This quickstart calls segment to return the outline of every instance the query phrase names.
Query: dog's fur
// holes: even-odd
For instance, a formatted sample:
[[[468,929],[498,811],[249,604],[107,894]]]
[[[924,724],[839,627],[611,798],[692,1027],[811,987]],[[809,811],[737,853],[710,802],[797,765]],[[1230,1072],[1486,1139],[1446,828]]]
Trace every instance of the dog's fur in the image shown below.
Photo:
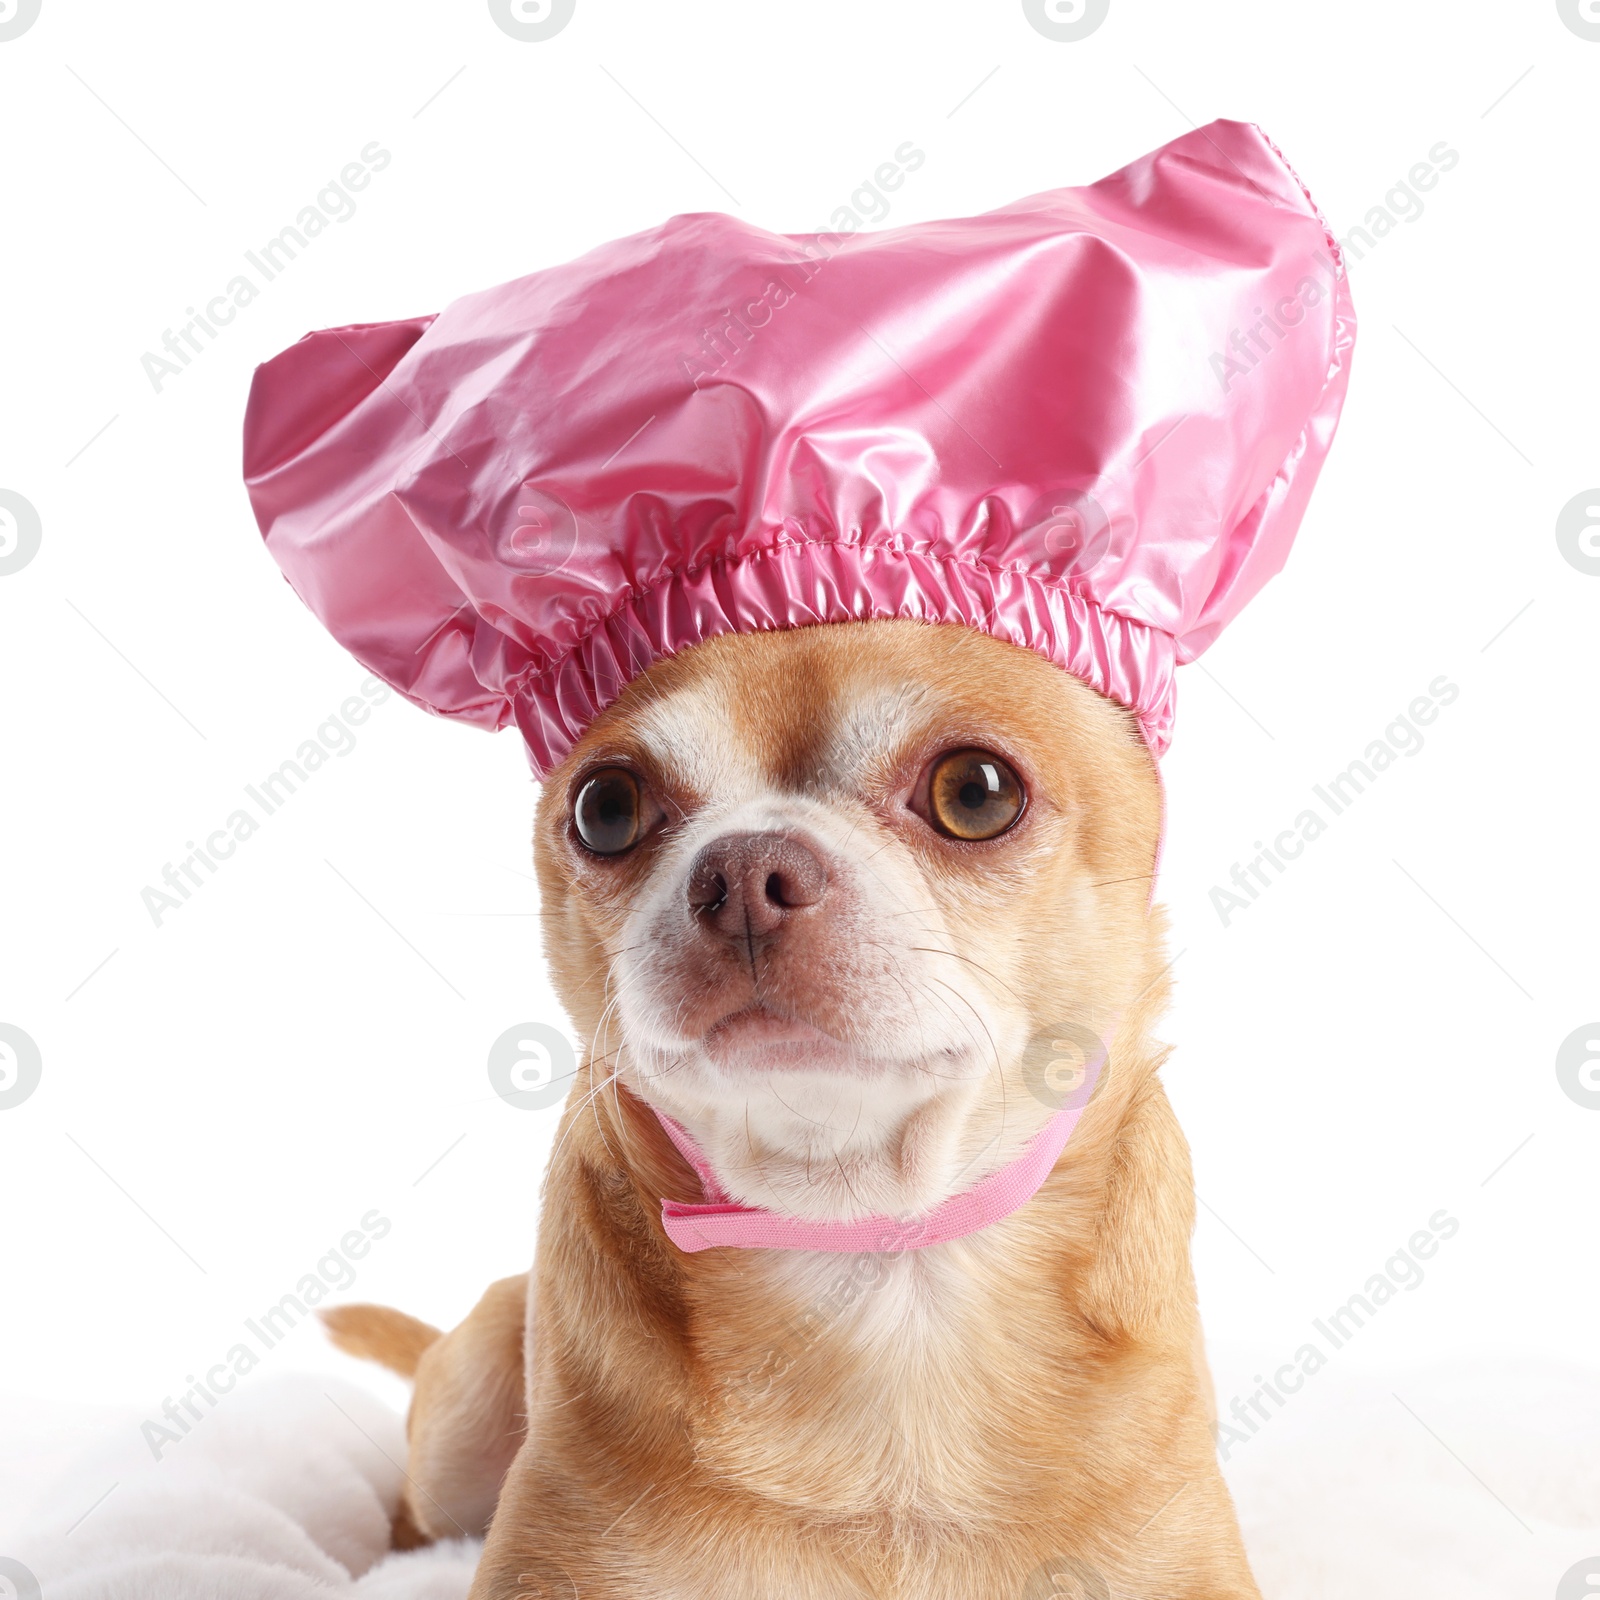
[[[532,1281],[506,1280],[448,1337],[390,1313],[346,1310],[343,1343],[417,1373],[403,1535],[427,1539],[480,1528],[499,1495],[473,1600],[542,1596],[573,1600],[989,1600],[1056,1595],[1195,1600],[1258,1598],[1217,1464],[1189,1253],[1194,1201],[1187,1149],[1157,1076],[1164,1051],[1150,1033],[1167,997],[1161,914],[1147,904],[1161,821],[1154,764],[1127,712],[1033,654],[959,626],[878,622],[716,638],[652,667],[594,725],[543,789],[535,836],[547,960],[588,1051],[558,1133]],[[726,1190],[741,1201],[818,1220],[921,1213],[1012,1159],[1052,1115],[1037,1074],[1038,1045],[1069,1027],[1110,1038],[1109,1065],[1067,1150],[1034,1200],[969,1238],[895,1256],[724,1249],[684,1255],[663,1235],[660,1199],[700,1200],[699,1184],[649,1109],[656,1105],[690,1128]],[[739,934],[712,929],[687,893],[703,848],[750,834],[801,841],[826,878],[823,893]],[[999,754],[1022,776],[1029,802],[1015,828],[982,844],[946,839],[920,815],[930,761],[966,746]],[[642,775],[660,823],[630,854],[597,859],[575,839],[571,805],[587,775],[615,764]]]

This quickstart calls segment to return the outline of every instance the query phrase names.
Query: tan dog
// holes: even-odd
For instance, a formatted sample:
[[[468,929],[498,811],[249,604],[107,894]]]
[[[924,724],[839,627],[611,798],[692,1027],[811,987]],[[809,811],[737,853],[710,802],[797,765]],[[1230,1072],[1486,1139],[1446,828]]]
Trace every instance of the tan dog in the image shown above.
[[[894,620],[714,638],[633,681],[544,786],[535,832],[546,955],[588,1053],[559,1130],[531,1284],[507,1279],[448,1337],[375,1307],[335,1314],[336,1339],[418,1377],[402,1534],[426,1538],[480,1531],[499,1493],[473,1600],[1033,1600],[1223,1600],[1257,1596],[1217,1464],[1189,1253],[1194,1201],[1187,1149],[1156,1074],[1164,1053],[1150,1033],[1167,995],[1161,916],[1146,904],[1161,828],[1158,782],[1131,715],[1037,656],[965,628]],[[969,1237],[891,1256],[723,1247],[685,1255],[663,1233],[660,1200],[699,1201],[701,1186],[650,1108],[684,1123],[735,1200],[814,1220],[918,1215],[1013,1159],[1051,1117],[1055,1040],[1109,1036],[1110,1064],[1051,1178],[1020,1211]]]

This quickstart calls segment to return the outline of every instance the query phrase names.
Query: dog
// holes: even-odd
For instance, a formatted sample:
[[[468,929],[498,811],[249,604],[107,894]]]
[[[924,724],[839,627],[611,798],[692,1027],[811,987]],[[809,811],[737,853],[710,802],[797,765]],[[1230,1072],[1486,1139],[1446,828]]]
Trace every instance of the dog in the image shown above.
[[[385,1308],[345,1306],[327,1314],[334,1342],[416,1378],[397,1543],[488,1533],[472,1600],[858,1600],[1259,1598],[1213,1447],[1214,1413],[1189,1252],[1195,1205],[1188,1150],[1157,1074],[1167,1052],[1152,1034],[1169,995],[1163,912],[1150,902],[1163,816],[1156,765],[1130,712],[1032,652],[962,625],[883,620],[714,637],[658,662],[631,682],[545,782],[534,827],[545,953],[559,994],[587,1048],[554,1145],[533,1273],[499,1282],[449,1335]],[[818,1224],[923,1216],[1026,1151],[1083,1072],[1092,1037],[1105,1059],[1072,1139],[1030,1201],[968,1236],[901,1250],[681,1249],[665,1231],[661,1202],[701,1203],[704,1183],[661,1116],[687,1131],[729,1203]]]

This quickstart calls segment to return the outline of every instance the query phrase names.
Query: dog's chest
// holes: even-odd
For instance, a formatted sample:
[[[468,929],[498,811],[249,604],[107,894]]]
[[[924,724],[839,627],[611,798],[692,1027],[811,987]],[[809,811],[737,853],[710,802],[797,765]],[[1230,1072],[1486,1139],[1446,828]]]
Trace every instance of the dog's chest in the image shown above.
[[[1027,1359],[990,1292],[980,1250],[943,1246],[900,1255],[792,1256],[763,1263],[772,1302],[783,1313],[730,1329],[717,1357],[714,1398],[701,1419],[697,1452],[705,1466],[734,1475],[759,1494],[840,1518],[971,1517],[1008,1478],[1007,1419],[1023,1405]]]

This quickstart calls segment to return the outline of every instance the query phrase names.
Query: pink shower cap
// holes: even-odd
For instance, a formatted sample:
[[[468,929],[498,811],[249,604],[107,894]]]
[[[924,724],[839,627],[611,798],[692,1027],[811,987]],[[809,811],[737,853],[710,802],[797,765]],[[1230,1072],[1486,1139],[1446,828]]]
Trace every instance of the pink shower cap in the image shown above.
[[[541,776],[558,763],[597,715],[650,663],[713,635],[884,617],[966,624],[1037,652],[1134,711],[1157,754],[1171,735],[1174,666],[1195,659],[1284,561],[1336,428],[1356,329],[1340,251],[1299,179],[1256,126],[1221,120],[1184,136],[1088,188],[1054,190],[982,215],[864,234],[780,235],[720,214],[690,214],[415,319],[314,332],[257,370],[245,425],[245,478],[267,546],[302,599],[364,665],[418,705],[492,729],[516,721]]]

